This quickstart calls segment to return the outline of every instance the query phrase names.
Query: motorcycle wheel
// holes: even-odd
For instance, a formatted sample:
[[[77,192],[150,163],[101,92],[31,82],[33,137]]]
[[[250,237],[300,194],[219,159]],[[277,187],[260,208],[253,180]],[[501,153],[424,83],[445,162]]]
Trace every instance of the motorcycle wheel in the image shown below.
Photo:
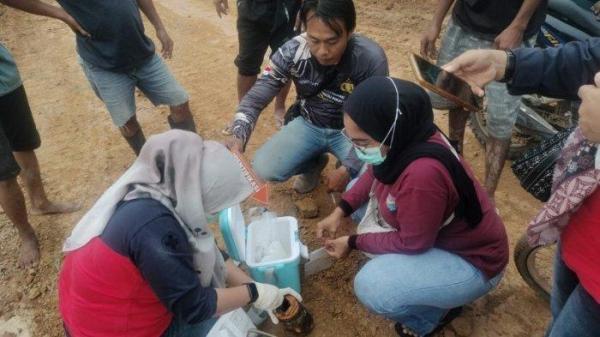
[[[528,150],[538,145],[540,141],[531,136],[525,135],[519,132],[518,127],[515,126],[511,140],[511,144],[509,150],[508,159],[515,160],[519,158]],[[476,138],[481,145],[485,147],[486,141],[490,135],[486,124],[486,118],[487,112],[483,111],[475,113],[471,113],[469,120],[469,124]]]
[[[519,273],[525,282],[543,298],[550,302],[550,294],[552,283],[552,277],[553,261],[556,245],[531,247],[527,241],[527,235],[523,234],[515,246],[513,258]]]

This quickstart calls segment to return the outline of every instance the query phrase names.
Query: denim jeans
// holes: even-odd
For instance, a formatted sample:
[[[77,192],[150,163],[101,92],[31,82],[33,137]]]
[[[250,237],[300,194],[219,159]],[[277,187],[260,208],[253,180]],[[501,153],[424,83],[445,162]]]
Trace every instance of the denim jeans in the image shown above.
[[[554,278],[551,299],[552,320],[546,333],[546,337],[592,337],[600,335],[600,305],[581,285],[576,275],[563,261],[561,256],[560,247],[558,247],[554,263]]]
[[[80,58],[79,62],[95,93],[105,104],[115,125],[121,127],[131,118],[135,115],[136,108],[135,97],[135,87],[139,88],[150,101],[156,106],[160,105],[177,106],[187,102],[189,98],[187,93],[174,77],[161,57],[155,54],[144,65],[126,72],[113,72],[102,69],[87,62]]]
[[[366,263],[356,276],[354,282],[355,293],[360,302],[371,311],[387,318],[401,323],[420,335],[424,335],[434,330],[449,309],[465,305],[486,294],[498,285],[502,277],[502,273],[488,281],[481,271],[459,256],[440,249],[433,248],[423,253],[416,255],[392,254],[379,255]]]
[[[253,161],[254,170],[262,178],[268,181],[283,182],[295,175],[304,173],[315,165],[320,155],[326,153],[331,153],[341,161],[345,160],[352,148],[351,144],[341,133],[338,129],[321,128],[313,125],[302,117],[297,117],[280,130],[257,151]]]
[[[181,318],[174,317],[172,322],[168,329],[163,335],[163,337],[206,337],[216,322],[218,318],[212,318],[196,324],[188,324]]]

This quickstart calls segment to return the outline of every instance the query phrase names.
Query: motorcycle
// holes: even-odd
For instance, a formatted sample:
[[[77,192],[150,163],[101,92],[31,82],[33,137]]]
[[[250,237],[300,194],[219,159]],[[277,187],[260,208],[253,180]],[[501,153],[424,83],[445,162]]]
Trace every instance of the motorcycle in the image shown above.
[[[552,136],[561,131],[571,127],[577,123],[577,115],[578,103],[573,101],[551,99],[539,96],[529,95],[522,98],[517,121],[513,135],[510,157],[512,159],[518,158],[527,150],[538,145],[539,142]],[[537,39],[537,46],[542,48],[559,46],[570,41],[577,41],[600,36],[600,23],[593,12],[591,7],[598,1],[580,0],[549,0],[547,16]],[[556,245],[531,247],[528,243],[526,234],[522,234],[515,247],[513,258],[518,271],[527,284],[545,299],[549,301],[552,282],[552,263],[555,253]],[[486,137],[485,122],[485,113],[472,116],[471,125],[479,140],[484,141]]]

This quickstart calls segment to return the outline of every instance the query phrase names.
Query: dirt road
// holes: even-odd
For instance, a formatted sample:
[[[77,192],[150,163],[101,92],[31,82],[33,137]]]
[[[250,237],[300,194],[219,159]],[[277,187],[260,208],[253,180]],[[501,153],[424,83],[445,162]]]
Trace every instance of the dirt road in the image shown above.
[[[13,53],[18,63],[43,142],[38,154],[49,193],[56,198],[81,202],[84,206],[82,211],[71,215],[31,216],[31,222],[39,234],[42,250],[42,259],[39,269],[30,271],[16,269],[17,233],[4,215],[0,215],[0,336],[61,336],[61,325],[57,311],[56,279],[61,257],[61,245],[73,226],[98,197],[133,161],[133,155],[112,124],[102,104],[94,95],[77,63],[73,35],[63,23],[0,7],[0,39]],[[234,59],[237,49],[234,15],[218,20],[209,1],[185,0],[157,0],[157,6],[175,43],[174,58],[168,62],[176,77],[190,93],[192,109],[201,134],[207,138],[221,139],[220,131],[232,115],[236,104]],[[520,278],[511,263],[500,287],[491,294],[468,308],[462,319],[450,329],[445,330],[442,336],[513,337],[541,336],[549,315],[547,305],[530,290]],[[308,307],[314,314],[317,326],[312,336],[394,336],[392,323],[367,313],[352,295],[352,281],[361,257],[355,254],[323,273],[304,281],[304,295]],[[408,52],[417,51],[420,33],[428,23],[436,0],[357,0],[358,14],[358,30],[379,42],[388,53],[392,75],[403,78],[411,78],[407,58]],[[498,206],[505,221],[513,245],[540,204],[520,188],[513,175],[506,170],[497,195]],[[167,108],[154,108],[143,96],[138,98],[138,115],[147,135],[169,129],[166,122]],[[273,198],[275,211],[288,212],[300,197],[291,191],[290,183],[274,186]],[[250,154],[274,132],[273,109],[267,108],[249,145]],[[465,154],[480,177],[483,171],[483,153],[473,136],[468,134]],[[318,202],[321,217],[332,209],[331,199],[322,188],[310,195]],[[303,239],[313,250],[317,245],[313,232],[315,221],[301,220]],[[436,118],[441,126],[446,126],[446,117],[441,113]],[[153,27],[146,25],[149,35],[154,36]]]

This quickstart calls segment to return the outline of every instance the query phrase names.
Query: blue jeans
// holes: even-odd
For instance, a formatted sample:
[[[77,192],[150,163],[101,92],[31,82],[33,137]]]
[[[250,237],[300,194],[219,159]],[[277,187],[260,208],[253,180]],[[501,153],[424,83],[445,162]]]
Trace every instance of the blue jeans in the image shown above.
[[[188,95],[174,77],[162,59],[155,54],[141,66],[126,72],[115,72],[104,70],[89,63],[80,58],[79,60],[84,72],[97,96],[103,101],[107,108],[115,125],[121,127],[131,118],[135,115],[136,108],[135,99],[135,90],[137,86],[155,106],[159,105],[178,106],[188,101]]]
[[[283,182],[295,175],[305,173],[316,164],[318,157],[325,153],[331,153],[341,161],[345,160],[352,148],[351,144],[341,133],[338,129],[321,128],[313,125],[301,117],[297,117],[280,130],[257,151],[253,161],[254,170],[262,178],[268,181]]]
[[[218,318],[212,318],[204,321],[197,324],[188,324],[184,322],[181,318],[174,317],[172,322],[168,329],[165,332],[162,337],[206,337],[216,322]]]
[[[421,254],[415,255],[393,254],[380,255],[367,262],[355,277],[354,284],[355,293],[360,302],[371,311],[387,318],[401,323],[420,335],[424,335],[434,330],[442,319],[450,309],[470,303],[495,288],[502,278],[502,273],[488,281],[481,271],[459,256],[440,249],[433,248]]]
[[[594,300],[591,296],[581,285],[576,275],[563,261],[561,256],[560,247],[558,247],[554,263],[554,278],[551,299],[552,320],[546,333],[546,337],[590,337],[599,336],[600,332],[600,304]]]

